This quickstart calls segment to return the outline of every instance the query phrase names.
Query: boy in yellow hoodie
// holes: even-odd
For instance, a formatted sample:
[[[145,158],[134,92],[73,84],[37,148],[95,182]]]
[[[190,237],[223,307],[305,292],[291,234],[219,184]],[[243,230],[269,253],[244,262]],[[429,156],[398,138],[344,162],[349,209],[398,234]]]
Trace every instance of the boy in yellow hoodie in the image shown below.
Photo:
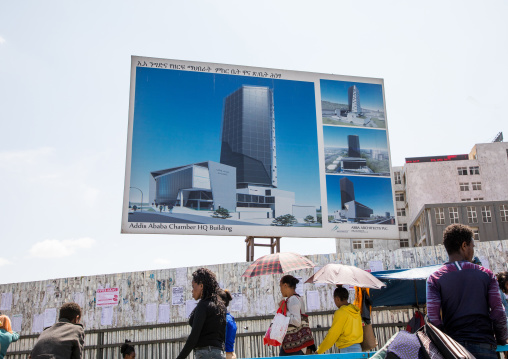
[[[340,353],[355,352],[362,352],[360,344],[363,340],[363,334],[362,321],[360,311],[356,306],[348,303],[349,293],[346,289],[339,285],[338,285],[334,292],[334,301],[337,307],[339,308],[334,314],[332,325],[326,336],[316,352],[317,354],[321,354],[332,347],[334,343],[340,349]]]

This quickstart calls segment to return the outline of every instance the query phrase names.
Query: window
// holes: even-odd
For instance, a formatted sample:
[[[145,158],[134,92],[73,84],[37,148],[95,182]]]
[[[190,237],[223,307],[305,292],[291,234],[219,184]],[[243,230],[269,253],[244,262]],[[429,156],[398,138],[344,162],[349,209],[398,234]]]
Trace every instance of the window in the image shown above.
[[[491,223],[492,221],[491,211],[490,206],[482,206],[481,213],[482,211],[482,219],[484,223]]]
[[[480,241],[479,229],[476,227],[471,227],[471,228],[473,232],[473,239],[476,241]]]
[[[400,172],[394,172],[394,183],[397,184],[401,184],[401,179]]]
[[[479,190],[483,189],[481,187],[481,182],[473,182],[471,183],[472,187],[472,190]]]
[[[469,174],[472,175],[478,175],[480,174],[479,167],[480,166],[473,166],[469,167]]]
[[[400,192],[399,192],[395,194],[395,197],[396,201],[404,201],[404,193]]]
[[[436,224],[439,225],[444,225],[445,223],[444,209],[442,208],[435,208],[435,214]]]
[[[352,243],[353,249],[361,249],[362,247],[362,241],[360,241],[354,240],[356,241],[352,241]]]
[[[407,224],[405,223],[403,224],[398,224],[399,231],[407,232]]]
[[[401,248],[405,247],[409,247],[409,240],[407,239],[400,239],[400,246]]]
[[[469,191],[469,184],[467,183],[459,183],[460,191]]]
[[[458,208],[456,207],[449,207],[450,223],[454,224],[455,223],[459,223],[459,219]]]
[[[364,243],[364,247],[367,248],[371,248],[371,250],[374,246],[373,245],[373,240],[366,240]]]
[[[463,202],[468,202],[472,200],[469,198],[464,198],[460,200]]]
[[[471,223],[476,223],[478,222],[476,208],[471,206],[468,206],[467,209],[468,222]]]
[[[467,175],[467,167],[457,167],[458,173],[458,175]]]
[[[483,197],[479,197],[477,198],[473,198],[474,201],[482,201],[485,199]]]
[[[508,205],[501,205],[500,208],[500,213],[501,221],[504,222],[508,222]]]
[[[406,212],[405,208],[401,208],[397,209],[397,216],[406,216]]]

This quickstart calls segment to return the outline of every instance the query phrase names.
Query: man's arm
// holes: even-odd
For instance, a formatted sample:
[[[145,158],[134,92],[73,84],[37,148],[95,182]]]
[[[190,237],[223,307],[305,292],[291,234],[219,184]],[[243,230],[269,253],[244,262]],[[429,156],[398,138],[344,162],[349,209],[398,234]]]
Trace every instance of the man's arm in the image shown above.
[[[499,290],[499,285],[494,275],[491,272],[490,276],[490,280],[488,288],[488,296],[490,311],[490,317],[492,321],[495,334],[496,340],[499,344],[503,345],[507,343],[508,339],[507,317],[503,307]]]
[[[206,304],[200,302],[195,309],[191,332],[182,350],[176,359],[183,359],[187,357],[196,346],[204,324],[206,317]]]
[[[339,314],[339,310],[337,310],[334,315],[332,325],[329,330],[326,336],[321,343],[318,348],[316,352],[318,354],[322,354],[333,346],[337,341],[343,332],[345,323],[345,316]]]
[[[432,275],[428,278],[427,283],[426,299],[427,303],[427,313],[429,321],[437,327],[442,328],[443,323],[441,317],[441,296],[439,291],[436,285],[436,278]]]
[[[79,327],[78,339],[77,344],[73,346],[72,350],[71,359],[81,359],[82,357],[83,352],[84,348],[84,339],[85,335],[83,327]]]

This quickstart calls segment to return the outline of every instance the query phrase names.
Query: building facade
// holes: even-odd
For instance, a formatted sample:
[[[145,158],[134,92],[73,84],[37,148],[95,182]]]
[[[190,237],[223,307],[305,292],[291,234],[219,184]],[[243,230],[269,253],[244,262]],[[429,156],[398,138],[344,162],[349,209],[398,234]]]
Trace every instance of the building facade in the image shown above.
[[[348,88],[348,102],[349,110],[351,113],[358,114],[362,112],[361,107],[360,100],[360,96],[359,89],[355,86],[357,85],[354,85]]]

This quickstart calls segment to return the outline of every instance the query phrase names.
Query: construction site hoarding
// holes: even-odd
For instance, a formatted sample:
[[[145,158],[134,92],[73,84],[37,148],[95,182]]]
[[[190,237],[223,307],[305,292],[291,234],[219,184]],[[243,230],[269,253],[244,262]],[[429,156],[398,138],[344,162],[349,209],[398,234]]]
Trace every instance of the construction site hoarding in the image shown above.
[[[317,237],[398,239],[392,179],[383,79],[355,77],[208,63],[136,57],[132,57],[126,170],[122,224],[122,233],[138,233],[294,237]]]

